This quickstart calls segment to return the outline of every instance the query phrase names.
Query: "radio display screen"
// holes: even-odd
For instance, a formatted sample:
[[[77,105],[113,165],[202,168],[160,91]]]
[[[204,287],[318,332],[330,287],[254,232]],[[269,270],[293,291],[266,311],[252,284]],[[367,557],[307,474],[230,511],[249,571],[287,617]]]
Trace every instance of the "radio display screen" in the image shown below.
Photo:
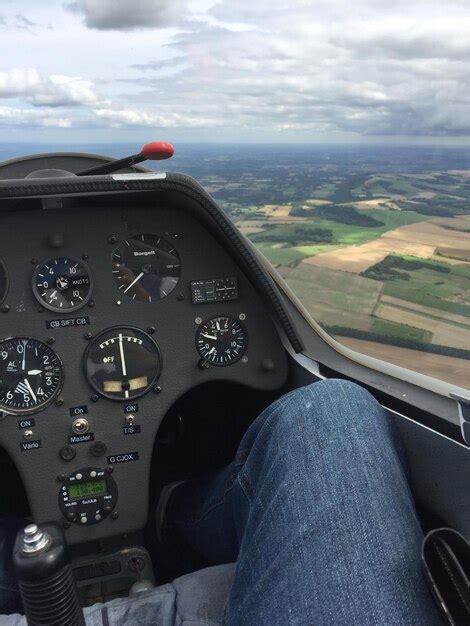
[[[102,479],[104,480],[92,481],[81,483],[73,484],[68,486],[68,495],[70,499],[79,499],[89,497],[98,496],[106,494],[108,490],[106,480]]]

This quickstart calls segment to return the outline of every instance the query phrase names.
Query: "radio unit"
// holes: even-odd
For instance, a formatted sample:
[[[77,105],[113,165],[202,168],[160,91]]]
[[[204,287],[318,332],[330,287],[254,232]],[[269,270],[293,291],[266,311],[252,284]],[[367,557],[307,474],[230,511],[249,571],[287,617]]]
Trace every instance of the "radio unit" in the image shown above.
[[[76,524],[87,525],[96,524],[110,515],[113,511],[116,505],[118,497],[118,491],[116,483],[110,474],[103,469],[91,467],[79,470],[69,475],[62,484],[59,493],[59,506],[65,519]]]

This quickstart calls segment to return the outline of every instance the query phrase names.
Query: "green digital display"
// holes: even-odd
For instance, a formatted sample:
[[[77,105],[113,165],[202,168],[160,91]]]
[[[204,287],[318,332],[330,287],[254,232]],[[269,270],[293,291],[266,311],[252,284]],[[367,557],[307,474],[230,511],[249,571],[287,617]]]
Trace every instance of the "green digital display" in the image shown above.
[[[103,495],[107,493],[107,485],[106,480],[102,479],[104,480],[92,481],[81,483],[73,484],[68,486],[68,495],[70,499],[79,499],[83,498]]]

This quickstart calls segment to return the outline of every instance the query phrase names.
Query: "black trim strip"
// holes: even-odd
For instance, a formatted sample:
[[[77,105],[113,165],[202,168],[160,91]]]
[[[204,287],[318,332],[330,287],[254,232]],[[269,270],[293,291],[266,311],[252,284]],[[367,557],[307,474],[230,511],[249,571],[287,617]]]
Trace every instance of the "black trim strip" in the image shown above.
[[[467,446],[466,442],[463,440],[459,426],[421,409],[364,383],[361,381],[359,384],[370,392],[385,409],[389,409],[396,412],[445,436],[463,445]],[[319,364],[320,374],[326,378],[338,378],[358,383],[357,379],[349,377],[326,366]]]

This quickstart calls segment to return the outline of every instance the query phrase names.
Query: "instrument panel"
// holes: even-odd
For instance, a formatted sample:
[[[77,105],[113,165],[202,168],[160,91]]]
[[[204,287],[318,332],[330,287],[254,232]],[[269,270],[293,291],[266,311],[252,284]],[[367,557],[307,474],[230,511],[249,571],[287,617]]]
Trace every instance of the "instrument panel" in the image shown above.
[[[150,467],[156,433],[166,413],[179,398],[198,385],[221,380],[264,390],[280,389],[287,377],[287,361],[276,329],[256,290],[218,240],[192,214],[168,206],[88,205],[85,200],[80,206],[58,209],[0,212],[0,226],[6,235],[0,258],[0,444],[9,454],[20,471],[36,522],[56,520],[63,524],[70,544],[144,528],[147,518]],[[20,231],[21,237],[7,236]]]

